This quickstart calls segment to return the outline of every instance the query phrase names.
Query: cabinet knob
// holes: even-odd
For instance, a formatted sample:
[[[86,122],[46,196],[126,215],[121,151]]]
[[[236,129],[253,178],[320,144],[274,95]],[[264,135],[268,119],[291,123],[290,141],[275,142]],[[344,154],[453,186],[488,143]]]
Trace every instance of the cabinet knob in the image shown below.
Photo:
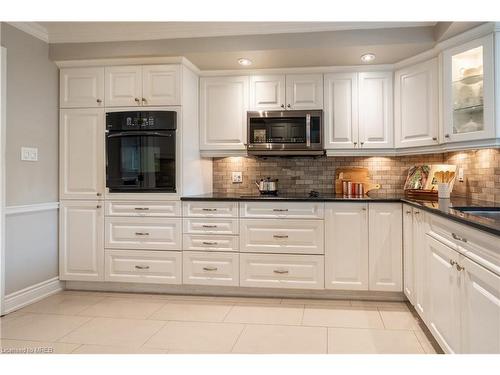
[[[405,212],[407,213],[405,214],[411,214],[411,211],[409,210]]]
[[[139,103],[140,101],[140,99],[138,98],[136,98],[134,99],[136,103]]]
[[[445,138],[450,138],[450,135],[449,134],[445,134]]]
[[[364,207],[363,206],[362,211],[367,211],[367,209],[368,208]]]
[[[291,105],[289,104],[288,103],[287,108],[291,108]]]
[[[433,141],[437,141],[437,137],[433,137],[432,139]]]
[[[102,194],[100,193],[96,193],[96,196],[102,196]]]
[[[102,100],[101,99],[97,99],[96,101],[98,104],[102,103]]]
[[[145,102],[147,101],[144,97],[141,99],[143,103],[147,103]]]
[[[281,108],[285,108],[285,105],[283,104],[281,104]]]
[[[103,206],[100,205],[97,205],[96,208],[99,209]]]
[[[454,260],[450,259],[449,262],[451,266],[453,266],[457,264]]]
[[[461,267],[458,263],[455,263],[455,268],[456,266],[457,271],[461,271],[465,269],[462,265]]]
[[[356,147],[358,142],[353,142],[354,146]]]
[[[364,142],[360,142],[361,146],[364,145]]]

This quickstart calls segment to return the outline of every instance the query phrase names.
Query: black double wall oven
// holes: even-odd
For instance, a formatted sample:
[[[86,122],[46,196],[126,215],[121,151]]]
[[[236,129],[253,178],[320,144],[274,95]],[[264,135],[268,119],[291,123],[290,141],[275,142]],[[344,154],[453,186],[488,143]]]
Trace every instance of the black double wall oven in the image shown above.
[[[110,192],[145,192],[176,193],[176,143],[177,113],[173,111],[128,111],[126,112],[106,112],[106,185]]]

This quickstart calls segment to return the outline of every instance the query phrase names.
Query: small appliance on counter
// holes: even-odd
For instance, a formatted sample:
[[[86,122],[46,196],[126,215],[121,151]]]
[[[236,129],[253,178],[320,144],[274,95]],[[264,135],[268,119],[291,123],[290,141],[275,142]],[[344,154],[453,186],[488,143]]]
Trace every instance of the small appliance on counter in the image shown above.
[[[376,189],[380,189],[380,184],[376,184],[371,181],[369,177],[369,172],[367,168],[358,167],[356,168],[336,168],[335,193],[345,196],[361,197],[370,191]]]
[[[267,177],[266,179],[261,179],[260,181],[256,181],[255,184],[256,184],[261,195],[277,195],[278,193],[277,185],[278,179],[271,179],[271,177]]]
[[[435,201],[442,198],[446,199],[450,198],[450,194],[453,188],[455,180],[457,165],[439,164],[433,165],[422,165],[414,166],[409,169],[407,178],[404,187],[404,191],[406,196],[413,199],[431,200]]]

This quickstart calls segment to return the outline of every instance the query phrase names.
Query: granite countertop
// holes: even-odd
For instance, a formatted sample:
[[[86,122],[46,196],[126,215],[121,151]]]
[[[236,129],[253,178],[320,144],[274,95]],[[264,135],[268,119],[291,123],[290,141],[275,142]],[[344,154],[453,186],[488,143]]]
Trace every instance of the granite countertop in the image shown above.
[[[485,217],[462,212],[454,209],[458,207],[490,207],[500,209],[500,203],[485,201],[474,200],[461,197],[454,197],[437,201],[430,201],[410,199],[398,194],[385,194],[373,192],[361,197],[355,197],[332,194],[321,194],[316,197],[309,197],[306,195],[283,195],[275,196],[247,195],[215,193],[201,195],[180,197],[182,201],[278,201],[301,202],[333,202],[337,201],[378,202],[402,202],[427,211],[432,213],[490,233],[495,235],[500,236],[500,218],[496,217]]]

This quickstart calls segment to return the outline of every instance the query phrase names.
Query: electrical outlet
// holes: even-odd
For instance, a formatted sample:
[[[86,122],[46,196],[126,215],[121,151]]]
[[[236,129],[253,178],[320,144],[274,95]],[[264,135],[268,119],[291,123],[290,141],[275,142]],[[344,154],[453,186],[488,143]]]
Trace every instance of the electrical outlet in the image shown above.
[[[460,182],[464,182],[464,169],[460,167],[458,170],[458,181]]]
[[[38,161],[38,148],[21,147],[21,160],[24,161]]]
[[[232,172],[232,182],[235,183],[242,183],[242,172],[240,171],[236,172]]]

